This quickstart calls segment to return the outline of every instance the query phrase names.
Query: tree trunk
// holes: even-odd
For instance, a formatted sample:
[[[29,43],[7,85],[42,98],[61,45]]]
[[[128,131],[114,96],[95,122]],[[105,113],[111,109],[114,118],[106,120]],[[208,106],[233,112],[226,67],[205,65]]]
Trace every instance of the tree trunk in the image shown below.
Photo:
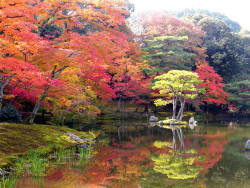
[[[149,107],[149,103],[146,103],[145,106],[144,113],[147,113],[148,115]]]
[[[185,104],[185,100],[184,99],[183,108],[181,112],[180,121],[181,121],[183,116]]]
[[[174,96],[173,101],[173,114],[172,119],[175,119],[176,113],[177,104],[177,100]]]
[[[4,70],[2,70],[2,74],[0,78],[0,112],[2,108],[4,89],[13,77],[15,74],[11,74],[7,79],[4,84]]]
[[[178,113],[176,120],[178,120],[180,117],[183,105],[183,103],[184,102],[180,101],[181,102],[181,106]]]
[[[124,101],[124,103],[122,113],[124,113],[127,101]]]
[[[121,97],[120,97],[118,102],[117,111],[120,112],[121,104]]]
[[[48,86],[46,87],[45,88],[45,89],[42,95],[38,100],[36,103],[36,104],[33,110],[31,115],[28,120],[30,124],[33,124],[35,117],[41,105],[41,103],[47,95],[47,93],[50,87]]]
[[[2,108],[3,96],[3,88],[1,86],[0,93],[0,112]]]
[[[136,106],[135,112],[138,112],[140,105],[138,102]]]
[[[51,81],[50,85],[45,86],[44,92],[43,93],[36,103],[36,104],[33,110],[31,115],[27,120],[27,121],[29,124],[33,124],[35,117],[36,116],[39,109],[43,100],[44,100],[48,93],[48,91],[52,85],[55,79],[60,75],[62,71],[68,67],[69,66],[65,66],[57,70],[56,71],[57,66],[55,66],[51,74]]]
[[[180,97],[181,106],[179,110],[178,115],[176,119],[176,120],[180,120],[181,122],[183,115],[185,104],[185,100],[186,100],[184,97],[183,102]]]

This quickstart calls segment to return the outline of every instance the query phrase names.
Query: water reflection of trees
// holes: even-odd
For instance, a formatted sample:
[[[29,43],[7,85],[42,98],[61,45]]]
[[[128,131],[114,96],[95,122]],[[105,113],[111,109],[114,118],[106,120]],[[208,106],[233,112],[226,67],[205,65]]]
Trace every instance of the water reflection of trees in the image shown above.
[[[210,134],[200,134],[194,137],[188,137],[184,139],[183,128],[177,125],[170,125],[168,126],[164,126],[162,130],[167,129],[172,131],[172,147],[168,143],[168,147],[162,147],[165,153],[156,154],[158,155],[151,154],[151,158],[154,163],[154,169],[155,171],[163,174],[167,174],[168,178],[179,179],[184,179],[195,178],[198,174],[202,172],[207,173],[208,169],[212,168],[222,157],[222,154],[224,150],[224,146],[228,143],[228,141],[225,136],[225,133],[219,132],[214,133]],[[153,130],[156,129],[159,131],[159,126],[156,126],[156,123],[151,122],[151,124],[144,125],[142,128],[153,135]],[[185,142],[187,142],[187,150],[185,153]],[[121,138],[121,134],[118,130],[118,137]],[[121,129],[125,129],[128,127],[120,126]],[[121,132],[126,135],[125,131]],[[166,155],[166,151],[168,152]]]
[[[222,153],[228,141],[225,134],[221,132],[214,132],[194,135],[192,130],[191,137],[187,131],[179,127],[169,127],[169,130],[164,129],[157,127],[146,126],[145,124],[142,126],[137,125],[137,129],[130,125],[124,126],[120,125],[116,127],[120,129],[120,137],[117,128],[115,135],[117,139],[112,138],[108,145],[99,146],[95,156],[86,165],[79,168],[53,168],[49,171],[45,180],[46,184],[54,185],[57,187],[65,183],[73,187],[78,186],[94,187],[95,186],[120,187],[137,187],[140,185],[147,187],[155,187],[155,185],[170,186],[176,185],[186,187],[188,186],[188,182],[198,186],[205,186],[206,175],[209,171],[222,157]],[[172,146],[174,142],[175,147]],[[184,153],[184,147],[186,150]]]
[[[158,156],[152,156],[152,158],[151,158],[154,162],[154,170],[159,173],[166,174],[168,178],[175,179],[184,179],[195,178],[198,176],[199,172],[202,168],[197,165],[193,165],[194,161],[201,159],[195,155],[192,155],[193,151],[187,151],[188,154],[191,154],[189,157],[185,156],[176,155],[174,156],[166,154],[161,154]]]
[[[182,127],[174,125],[164,126],[163,128],[172,130],[173,135],[172,146],[173,149],[167,154],[163,153],[152,155],[151,158],[154,162],[154,169],[157,173],[166,174],[168,178],[173,179],[185,179],[196,178],[200,173],[206,174],[210,168],[212,168],[222,157],[222,153],[224,152],[224,148],[228,141],[225,136],[227,135],[221,132],[217,132],[212,134],[200,134],[197,136],[188,137],[184,139]],[[166,149],[167,144],[155,142],[154,147]],[[187,146],[187,151],[185,152],[185,141]],[[176,143],[179,139],[180,144]],[[179,151],[177,147],[177,146],[179,146]],[[184,152],[180,152],[183,150]]]
[[[141,179],[145,174],[145,172],[148,167],[154,165],[150,159],[150,153],[149,146],[147,142],[147,138],[143,137],[139,137],[135,138],[130,137],[126,142],[125,140],[122,144],[115,142],[111,142],[110,145],[102,146],[98,147],[98,152],[95,157],[88,162],[88,166],[85,170],[81,169],[76,169],[65,168],[61,170],[56,169],[45,179],[52,182],[56,179],[57,183],[56,186],[61,185],[62,182],[68,184],[72,186],[83,185],[87,187],[103,186],[118,187],[127,187],[128,184],[130,188],[131,187],[138,187]]]
[[[199,160],[200,160],[200,158],[197,154],[197,152],[193,149],[185,151],[184,137],[183,134],[182,127],[177,125],[170,125],[168,126],[164,126],[161,128],[172,130],[172,150],[170,150],[169,154],[152,155],[151,158],[153,162],[154,160],[154,170],[159,173],[166,174],[168,178],[173,179],[184,179],[195,178],[198,176],[199,172],[202,169],[197,165],[193,165],[194,161]],[[166,149],[164,142],[163,141],[160,145],[160,142],[154,142],[154,146],[158,148],[164,148]],[[177,139],[179,139],[180,144],[178,144],[179,146],[179,150],[177,147]],[[184,154],[182,154],[182,149],[184,152]],[[168,145],[166,141],[166,146]],[[172,153],[173,155],[170,154]]]

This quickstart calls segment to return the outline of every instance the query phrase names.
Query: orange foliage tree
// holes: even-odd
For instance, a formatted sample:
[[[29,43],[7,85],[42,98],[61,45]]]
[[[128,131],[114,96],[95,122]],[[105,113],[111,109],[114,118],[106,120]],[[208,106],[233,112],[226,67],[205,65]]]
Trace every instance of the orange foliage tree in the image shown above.
[[[34,117],[44,100],[48,104],[47,108],[52,105],[58,113],[58,109],[74,109],[79,112],[80,107],[84,112],[92,109],[93,113],[99,111],[93,102],[97,98],[107,100],[111,100],[114,96],[114,91],[110,86],[111,77],[108,71],[115,63],[124,59],[127,61],[136,61],[127,55],[131,49],[132,43],[128,42],[128,37],[122,29],[126,24],[126,18],[129,14],[127,1],[121,0],[116,1],[104,0],[93,1],[87,0],[82,3],[76,0],[47,0],[43,1],[27,0],[15,0],[6,2],[1,1],[0,7],[1,13],[0,17],[1,45],[2,62],[6,61],[7,57],[11,57],[36,67],[35,73],[39,75],[42,72],[44,83],[39,85],[39,91],[36,95],[37,99],[36,105],[30,118],[30,123],[33,123]],[[15,70],[8,71],[9,79],[5,79],[1,85],[3,90],[13,77],[17,74],[14,64],[10,66]]]

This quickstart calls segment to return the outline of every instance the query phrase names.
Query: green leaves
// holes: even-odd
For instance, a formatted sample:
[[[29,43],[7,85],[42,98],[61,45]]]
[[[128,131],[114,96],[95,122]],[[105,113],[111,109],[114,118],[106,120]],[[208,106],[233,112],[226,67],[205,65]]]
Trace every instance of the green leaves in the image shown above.
[[[145,40],[146,47],[145,47],[141,49],[149,53],[147,54],[142,56],[142,59],[144,59],[148,61],[150,66],[152,66],[150,71],[145,71],[150,75],[156,73],[166,72],[166,69],[171,69],[190,70],[193,64],[193,58],[196,56],[192,53],[186,52],[184,46],[185,46],[185,42],[188,40],[188,36],[159,36],[149,40]],[[154,69],[156,68],[160,69],[158,70]]]
[[[236,107],[242,112],[246,112],[250,105],[249,102],[249,93],[250,81],[248,80],[242,80],[244,81],[234,82],[226,85],[226,89],[230,95],[232,95],[228,100]]]

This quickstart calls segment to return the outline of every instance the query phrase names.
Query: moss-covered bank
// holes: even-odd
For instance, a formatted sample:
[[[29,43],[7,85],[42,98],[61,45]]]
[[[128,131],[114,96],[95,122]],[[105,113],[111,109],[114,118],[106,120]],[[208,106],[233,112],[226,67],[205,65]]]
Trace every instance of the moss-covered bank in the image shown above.
[[[19,155],[27,153],[32,149],[37,149],[43,156],[56,149],[69,147],[75,144],[67,138],[64,134],[69,132],[74,134],[82,138],[89,138],[93,139],[96,135],[89,133],[81,132],[65,127],[60,126],[40,125],[35,124],[31,125],[17,124],[4,123],[0,123],[0,166],[7,166],[14,162],[16,157]]]

